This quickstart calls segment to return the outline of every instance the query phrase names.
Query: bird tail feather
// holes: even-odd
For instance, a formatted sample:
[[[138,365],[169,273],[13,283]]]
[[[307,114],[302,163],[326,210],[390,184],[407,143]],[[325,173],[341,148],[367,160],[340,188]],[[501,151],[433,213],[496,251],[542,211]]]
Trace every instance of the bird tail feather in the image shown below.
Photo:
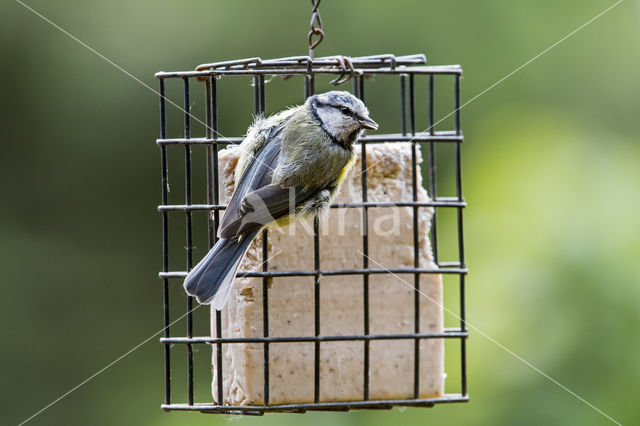
[[[228,300],[233,282],[240,263],[250,244],[258,233],[258,229],[241,237],[221,238],[207,254],[189,273],[185,279],[183,286],[188,295],[195,296],[197,301],[202,304],[213,304],[217,310],[222,309]]]

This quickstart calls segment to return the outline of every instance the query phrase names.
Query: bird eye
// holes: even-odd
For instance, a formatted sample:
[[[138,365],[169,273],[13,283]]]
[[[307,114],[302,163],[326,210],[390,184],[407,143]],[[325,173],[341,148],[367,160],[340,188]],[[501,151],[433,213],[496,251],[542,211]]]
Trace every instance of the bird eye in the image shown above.
[[[351,111],[350,112],[349,108],[342,106],[344,107],[340,107],[340,111],[344,114],[346,115],[350,115]]]

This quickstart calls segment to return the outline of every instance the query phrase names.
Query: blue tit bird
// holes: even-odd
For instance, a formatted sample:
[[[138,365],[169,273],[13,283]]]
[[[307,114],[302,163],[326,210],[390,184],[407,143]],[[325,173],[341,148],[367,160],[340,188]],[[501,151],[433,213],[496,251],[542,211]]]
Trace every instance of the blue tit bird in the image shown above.
[[[353,145],[365,129],[377,129],[378,125],[369,116],[369,111],[363,102],[348,92],[333,91],[309,97],[303,105],[294,107],[267,118],[259,116],[249,128],[246,137],[239,146],[239,158],[235,171],[235,190],[219,226],[219,241],[188,274],[184,282],[184,289],[201,304],[213,304],[219,311],[227,302],[238,267],[251,242],[265,226],[284,226],[297,219],[317,214],[329,206],[355,160]]]

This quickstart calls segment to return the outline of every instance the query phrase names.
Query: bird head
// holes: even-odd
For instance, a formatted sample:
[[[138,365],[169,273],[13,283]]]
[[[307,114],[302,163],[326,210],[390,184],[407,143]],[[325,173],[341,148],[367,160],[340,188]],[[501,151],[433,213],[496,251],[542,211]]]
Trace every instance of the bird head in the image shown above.
[[[332,91],[312,96],[306,101],[314,118],[318,121],[321,126],[335,141],[343,145],[348,146],[355,142],[364,129],[370,129],[377,130],[378,124],[369,117],[369,112],[364,103],[359,99],[350,93],[345,91]]]

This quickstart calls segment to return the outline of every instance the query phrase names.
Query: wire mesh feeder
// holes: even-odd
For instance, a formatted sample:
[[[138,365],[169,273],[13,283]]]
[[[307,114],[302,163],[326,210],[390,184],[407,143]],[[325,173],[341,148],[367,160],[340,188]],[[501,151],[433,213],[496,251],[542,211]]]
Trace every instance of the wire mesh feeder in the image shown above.
[[[425,55],[379,55],[353,58],[335,57],[312,58],[307,56],[265,60],[254,58],[200,65],[195,71],[177,72],[159,72],[161,131],[156,143],[161,149],[162,203],[158,208],[162,215],[163,241],[163,270],[159,275],[163,283],[164,326],[165,400],[162,409],[237,414],[263,414],[267,412],[303,412],[307,410],[343,410],[400,406],[431,406],[435,403],[468,402],[466,369],[465,278],[467,271],[464,256],[462,211],[466,204],[462,196],[460,147],[462,140],[459,109],[461,68],[457,66],[426,66]],[[319,250],[321,237],[317,217],[314,221],[313,249],[308,250],[309,256],[313,255],[313,269],[304,271],[269,270],[267,232],[262,235],[262,271],[239,271],[238,277],[262,277],[262,320],[263,332],[261,337],[232,337],[223,335],[221,311],[215,313],[214,337],[194,335],[194,302],[187,297],[186,310],[174,319],[170,316],[170,295],[181,283],[187,272],[170,269],[170,225],[176,214],[183,216],[187,243],[172,237],[177,250],[186,249],[186,271],[194,265],[194,214],[206,212],[209,249],[216,242],[221,210],[225,209],[220,192],[219,147],[241,142],[243,137],[223,137],[218,132],[219,93],[218,80],[241,76],[252,78],[254,114],[265,113],[265,76],[289,77],[298,75],[303,77],[305,98],[313,94],[317,76],[326,75],[333,77],[332,84],[341,84],[353,78],[353,94],[365,100],[365,78],[386,75],[398,77],[400,129],[399,133],[367,135],[360,139],[362,201],[332,204],[333,209],[361,209],[364,229],[362,240],[362,267],[357,269],[329,270],[321,268]],[[372,208],[393,207],[407,207],[413,210],[413,266],[388,270],[369,263],[368,211]],[[367,145],[380,142],[406,142],[413,147],[411,157],[412,199],[384,203],[367,201]],[[372,274],[408,274],[414,277],[413,333],[370,334],[369,279]],[[314,335],[296,336],[269,336],[269,279],[283,277],[313,277]],[[270,404],[270,345],[283,342],[313,343],[313,401],[304,403]],[[360,276],[363,284],[363,333],[356,335],[324,335],[320,333],[320,292],[323,278],[338,275]],[[321,342],[363,342],[362,396],[356,400],[323,402],[320,397],[320,358]],[[398,399],[370,399],[370,344],[380,341],[413,341],[413,397]],[[254,343],[262,345],[264,356],[264,390],[262,403],[250,405],[224,405],[223,352],[231,345]],[[425,339],[459,340],[459,391],[432,398],[419,398],[420,342]],[[448,277],[458,277],[459,308],[459,327],[444,328],[442,333],[426,333],[420,330],[420,278],[421,274],[444,274]],[[194,379],[211,374],[211,362],[206,363],[207,373],[194,374],[194,348],[210,344],[214,352],[214,395],[219,395],[218,402],[195,402]],[[183,80],[183,138],[167,138],[167,103],[175,104],[165,97],[167,80]],[[453,129],[436,131],[434,122],[435,98],[435,80],[453,77],[454,97],[449,100],[454,111],[452,123]],[[168,147],[177,145],[184,148],[184,204],[170,204],[169,199]],[[435,268],[421,268],[418,261],[419,229],[417,219],[419,208],[433,208],[430,238]],[[206,204],[193,204],[192,146],[204,145],[206,168]],[[204,137],[192,137],[191,84],[194,78],[204,82],[205,116],[206,127]],[[186,392],[179,403],[172,402],[175,378],[171,374],[176,367],[171,348],[177,344],[186,347],[186,383],[179,381]],[[416,146],[424,146],[428,154],[428,187],[431,199],[420,202],[417,197],[418,175]],[[426,124],[416,122],[416,88],[418,79],[425,79],[426,97]],[[455,210],[450,232],[438,234],[436,219],[442,209]],[[436,179],[444,173],[449,174],[455,191],[454,196],[438,196]],[[455,246],[457,261],[440,261],[438,251],[438,239]],[[186,316],[186,336],[173,336],[171,324]],[[452,155],[436,155],[436,144],[454,148]],[[416,124],[428,130],[416,132]],[[375,116],[383,124],[384,117]]]

